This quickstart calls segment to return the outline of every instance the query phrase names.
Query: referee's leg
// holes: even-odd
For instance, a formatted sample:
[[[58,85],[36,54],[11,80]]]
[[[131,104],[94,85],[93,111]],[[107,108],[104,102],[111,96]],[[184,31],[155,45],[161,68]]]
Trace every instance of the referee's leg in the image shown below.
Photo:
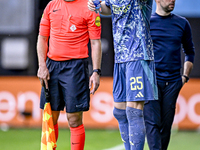
[[[84,149],[85,139],[85,131],[84,126],[82,120],[83,112],[81,111],[82,112],[67,113],[67,117],[69,126],[70,126],[71,138],[71,150],[82,150]]]

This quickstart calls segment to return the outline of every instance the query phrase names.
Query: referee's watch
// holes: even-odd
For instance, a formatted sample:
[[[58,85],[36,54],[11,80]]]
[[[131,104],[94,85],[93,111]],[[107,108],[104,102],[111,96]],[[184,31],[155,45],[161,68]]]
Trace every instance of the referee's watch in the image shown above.
[[[189,80],[189,77],[185,75],[181,75],[186,79],[186,84]]]
[[[96,72],[100,77],[101,75],[101,69],[94,69],[93,72]]]

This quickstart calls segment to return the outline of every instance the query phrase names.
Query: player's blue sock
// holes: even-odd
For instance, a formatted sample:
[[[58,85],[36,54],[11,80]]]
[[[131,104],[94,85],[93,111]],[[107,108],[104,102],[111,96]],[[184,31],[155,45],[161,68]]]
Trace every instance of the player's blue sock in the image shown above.
[[[124,142],[125,150],[130,150],[129,135],[128,126],[128,122],[126,114],[126,110],[125,110],[114,108],[113,113],[114,117],[117,119],[119,126],[119,128],[122,140]]]
[[[127,107],[126,110],[126,112],[129,124],[129,138],[131,150],[143,150],[144,146],[145,138],[145,128],[143,116],[143,111],[139,109],[136,109],[131,107]]]

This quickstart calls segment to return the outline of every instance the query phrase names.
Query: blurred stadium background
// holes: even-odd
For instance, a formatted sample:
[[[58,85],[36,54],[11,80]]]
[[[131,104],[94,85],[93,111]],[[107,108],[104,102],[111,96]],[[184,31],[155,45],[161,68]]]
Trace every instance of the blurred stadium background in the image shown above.
[[[41,128],[41,120],[42,116],[39,107],[39,97],[41,87],[39,81],[36,76],[38,67],[37,63],[36,48],[36,43],[40,19],[44,9],[49,0],[0,0],[0,129],[0,147],[2,144],[2,140],[5,134],[4,131],[8,131],[11,127],[14,135],[17,128],[18,129],[28,129],[32,130]],[[196,53],[194,67],[190,77],[191,77],[190,82],[185,85],[179,96],[177,106],[177,110],[173,126],[173,132],[177,134],[177,131],[191,131],[196,134],[200,131],[200,44],[199,40],[200,28],[200,0],[192,0],[188,1],[176,0],[176,4],[174,12],[187,18],[191,25],[193,37]],[[101,16],[102,28],[102,48],[103,52],[102,63],[102,71],[101,84],[95,95],[91,96],[91,107],[90,111],[84,114],[84,121],[86,129],[102,129],[107,131],[119,128],[116,121],[112,115],[113,104],[112,89],[113,58],[114,54],[113,51],[111,21],[110,17]],[[59,118],[59,126],[63,128],[67,127],[67,122],[64,111]],[[92,69],[91,60],[90,59],[89,70],[91,73]],[[153,13],[155,10],[155,2],[153,8]],[[197,136],[190,136],[192,137],[197,138]],[[2,148],[8,150],[10,148]],[[176,148],[180,150],[184,148]],[[114,145],[119,143],[117,141]],[[199,145],[198,150],[200,149],[200,145]],[[105,138],[102,142],[106,140]]]

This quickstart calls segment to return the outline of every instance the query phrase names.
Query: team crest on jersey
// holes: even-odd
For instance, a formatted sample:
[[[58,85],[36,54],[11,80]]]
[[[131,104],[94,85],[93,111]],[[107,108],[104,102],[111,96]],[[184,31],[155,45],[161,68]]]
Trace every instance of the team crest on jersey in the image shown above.
[[[100,27],[101,23],[100,21],[100,17],[98,15],[95,20],[95,25],[99,27]]]

